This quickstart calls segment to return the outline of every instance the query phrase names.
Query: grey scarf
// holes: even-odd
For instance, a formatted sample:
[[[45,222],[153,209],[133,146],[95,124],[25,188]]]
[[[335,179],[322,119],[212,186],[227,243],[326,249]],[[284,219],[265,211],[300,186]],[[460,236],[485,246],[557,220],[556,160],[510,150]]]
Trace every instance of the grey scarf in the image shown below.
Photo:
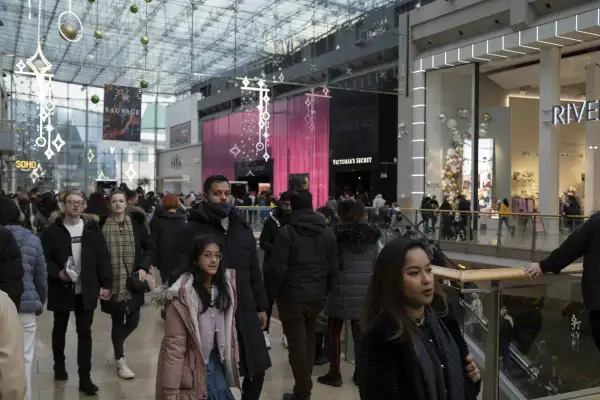
[[[459,349],[451,334],[441,320],[429,306],[425,308],[425,327],[419,329],[426,329],[433,343],[429,342],[425,335],[417,335],[416,345],[417,355],[425,385],[427,400],[465,400],[464,382],[465,378],[465,364],[461,357]]]

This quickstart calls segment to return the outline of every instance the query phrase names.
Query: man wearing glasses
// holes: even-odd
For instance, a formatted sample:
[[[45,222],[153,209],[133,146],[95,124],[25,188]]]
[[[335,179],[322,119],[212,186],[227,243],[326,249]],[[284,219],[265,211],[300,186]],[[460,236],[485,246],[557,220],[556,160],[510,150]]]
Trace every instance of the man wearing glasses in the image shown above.
[[[79,390],[87,395],[94,395],[99,389],[91,380],[90,374],[91,370],[92,343],[91,328],[98,297],[106,300],[110,298],[112,282],[112,273],[107,245],[98,223],[98,218],[90,215],[82,215],[85,205],[84,195],[77,191],[69,191],[64,198],[63,213],[47,228],[43,232],[41,240],[48,269],[48,310],[54,312],[54,323],[52,333],[52,344],[55,380],[64,382],[69,378],[66,370],[64,353],[66,332],[71,310],[75,313],[78,342],[77,356],[79,379]]]

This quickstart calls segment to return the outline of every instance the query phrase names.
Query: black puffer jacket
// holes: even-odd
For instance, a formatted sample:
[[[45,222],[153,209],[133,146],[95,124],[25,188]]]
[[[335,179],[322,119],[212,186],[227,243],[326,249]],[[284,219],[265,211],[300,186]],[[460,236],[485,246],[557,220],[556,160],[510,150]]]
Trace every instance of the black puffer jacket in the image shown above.
[[[20,249],[10,230],[0,225],[0,290],[6,292],[19,310],[21,296],[24,291],[23,277],[24,273]]]
[[[333,228],[337,240],[339,259],[340,273],[334,276],[331,289],[326,304],[325,315],[345,320],[356,320],[360,319],[365,297],[367,293],[371,278],[374,262],[378,254],[378,246],[377,241],[381,234],[378,229],[363,223],[349,225],[338,225]]]
[[[164,211],[154,216],[150,223],[151,236],[153,240],[156,253],[157,267],[160,273],[162,281],[166,282],[174,269],[178,267],[174,261],[174,254],[177,250],[177,235],[185,225],[185,215],[181,213]]]
[[[329,287],[339,271],[337,243],[333,232],[327,228],[325,219],[310,209],[294,211],[287,226],[281,228],[280,233],[275,242],[272,255],[271,278],[268,286],[270,298],[296,304],[307,304],[325,302]]]
[[[278,207],[270,211],[269,216],[264,220],[263,227],[259,240],[260,247],[264,252],[263,269],[263,273],[265,276],[269,274],[270,270],[270,260],[273,247],[276,238],[279,234],[280,228],[288,223],[288,216],[284,215]]]

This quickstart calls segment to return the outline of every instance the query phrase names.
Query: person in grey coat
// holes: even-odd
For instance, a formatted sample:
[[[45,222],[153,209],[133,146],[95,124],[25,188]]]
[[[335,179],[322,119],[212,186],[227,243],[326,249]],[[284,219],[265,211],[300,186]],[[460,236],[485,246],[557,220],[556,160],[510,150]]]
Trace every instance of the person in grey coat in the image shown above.
[[[31,368],[34,356],[36,327],[36,316],[42,314],[47,295],[47,271],[45,259],[40,239],[28,229],[23,226],[23,216],[17,204],[7,198],[0,198],[0,224],[10,231],[18,244],[21,253],[23,273],[23,283],[24,289],[18,311],[23,334],[25,365],[27,381],[27,389],[26,400],[31,400]]]
[[[341,386],[342,382],[340,370],[340,356],[341,350],[340,337],[343,324],[346,320],[350,321],[354,341],[355,349],[360,335],[359,322],[370,282],[374,263],[377,257],[379,248],[377,243],[381,235],[380,230],[366,223],[365,204],[359,200],[353,201],[345,200],[340,202],[338,212],[341,223],[333,227],[338,246],[340,273],[334,277],[330,293],[325,306],[325,314],[328,318],[329,360],[330,366],[328,373],[318,378],[319,383],[331,386]]]

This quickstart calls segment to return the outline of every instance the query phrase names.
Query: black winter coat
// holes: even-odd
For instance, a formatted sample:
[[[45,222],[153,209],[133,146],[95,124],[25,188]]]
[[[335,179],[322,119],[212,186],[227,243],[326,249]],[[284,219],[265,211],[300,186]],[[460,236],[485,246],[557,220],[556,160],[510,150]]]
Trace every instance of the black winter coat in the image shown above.
[[[339,272],[337,241],[331,229],[327,228],[325,219],[310,209],[292,212],[288,225],[281,228],[280,233],[275,242],[272,257],[269,287],[269,297],[286,303],[305,304],[324,303],[329,290],[335,277]]]
[[[213,211],[211,207],[204,203],[198,209],[191,212],[187,223],[178,236],[178,243],[180,244],[181,262],[186,262],[189,258],[194,236],[208,235],[214,238],[221,246],[223,250],[223,257],[222,262],[226,268],[234,269],[236,273],[237,297],[236,324],[240,346],[240,375],[250,377],[265,372],[271,365],[270,359],[258,317],[258,312],[266,311],[269,307],[258,260],[257,245],[252,228],[232,210],[229,214],[229,226],[227,231],[223,228],[220,217]]]
[[[135,253],[133,273],[139,270],[150,271],[150,267],[156,263],[155,250],[153,242],[148,229],[145,212],[137,207],[128,207],[127,215],[131,218],[135,244]],[[124,302],[120,303],[110,300],[109,301],[101,300],[101,307],[102,311],[109,314],[118,313],[125,311]],[[143,293],[132,293],[132,298],[127,301],[127,307],[126,311],[130,313],[138,309],[144,305],[145,299]],[[109,265],[112,272],[112,266],[110,262],[110,253],[109,255]]]
[[[356,362],[356,371],[361,400],[405,399],[416,400],[427,400],[425,385],[423,377],[420,371],[419,364],[412,342],[404,335],[396,339],[390,339],[398,330],[395,320],[388,314],[383,312],[375,318],[365,330],[360,340]],[[467,345],[463,338],[459,323],[451,316],[440,318],[457,344],[463,361],[469,353]],[[465,373],[465,400],[476,400],[481,387],[480,382],[474,384]]]
[[[59,272],[63,270],[68,259],[72,254],[71,237],[60,216],[42,232],[41,241],[48,269],[48,302],[47,307],[48,311],[65,312],[74,311],[74,283],[62,281],[59,277]],[[84,216],[84,228],[82,238],[82,252],[81,257],[82,263],[81,276],[82,292],[84,309],[90,311],[96,309],[100,288],[112,289],[112,273],[107,245],[96,218]]]
[[[177,235],[185,225],[185,215],[181,213],[165,211],[154,216],[150,223],[150,229],[156,254],[157,265],[156,266],[159,270],[163,282],[167,281],[173,270],[177,268],[173,255],[177,250]]]
[[[585,307],[589,310],[600,311],[600,245],[600,213],[595,213],[584,223],[577,229],[556,249],[545,259],[540,262],[540,267],[544,273],[560,273],[560,271],[583,256],[583,273],[581,281],[582,291]]]
[[[5,292],[15,304],[17,311],[20,307],[21,297],[24,291],[23,277],[24,273],[20,249],[10,230],[0,225],[0,290]]]
[[[288,219],[284,216],[282,214],[279,208],[273,208],[263,223],[263,228],[259,240],[259,246],[264,251],[263,270],[263,275],[267,276],[270,271],[270,261],[274,243],[279,233],[280,228],[286,224]]]
[[[334,317],[345,320],[359,320],[370,283],[375,259],[379,252],[377,241],[381,234],[379,230],[366,224],[361,223],[353,225],[338,225],[333,228],[337,241],[340,272],[334,276],[325,309],[325,316]]]

